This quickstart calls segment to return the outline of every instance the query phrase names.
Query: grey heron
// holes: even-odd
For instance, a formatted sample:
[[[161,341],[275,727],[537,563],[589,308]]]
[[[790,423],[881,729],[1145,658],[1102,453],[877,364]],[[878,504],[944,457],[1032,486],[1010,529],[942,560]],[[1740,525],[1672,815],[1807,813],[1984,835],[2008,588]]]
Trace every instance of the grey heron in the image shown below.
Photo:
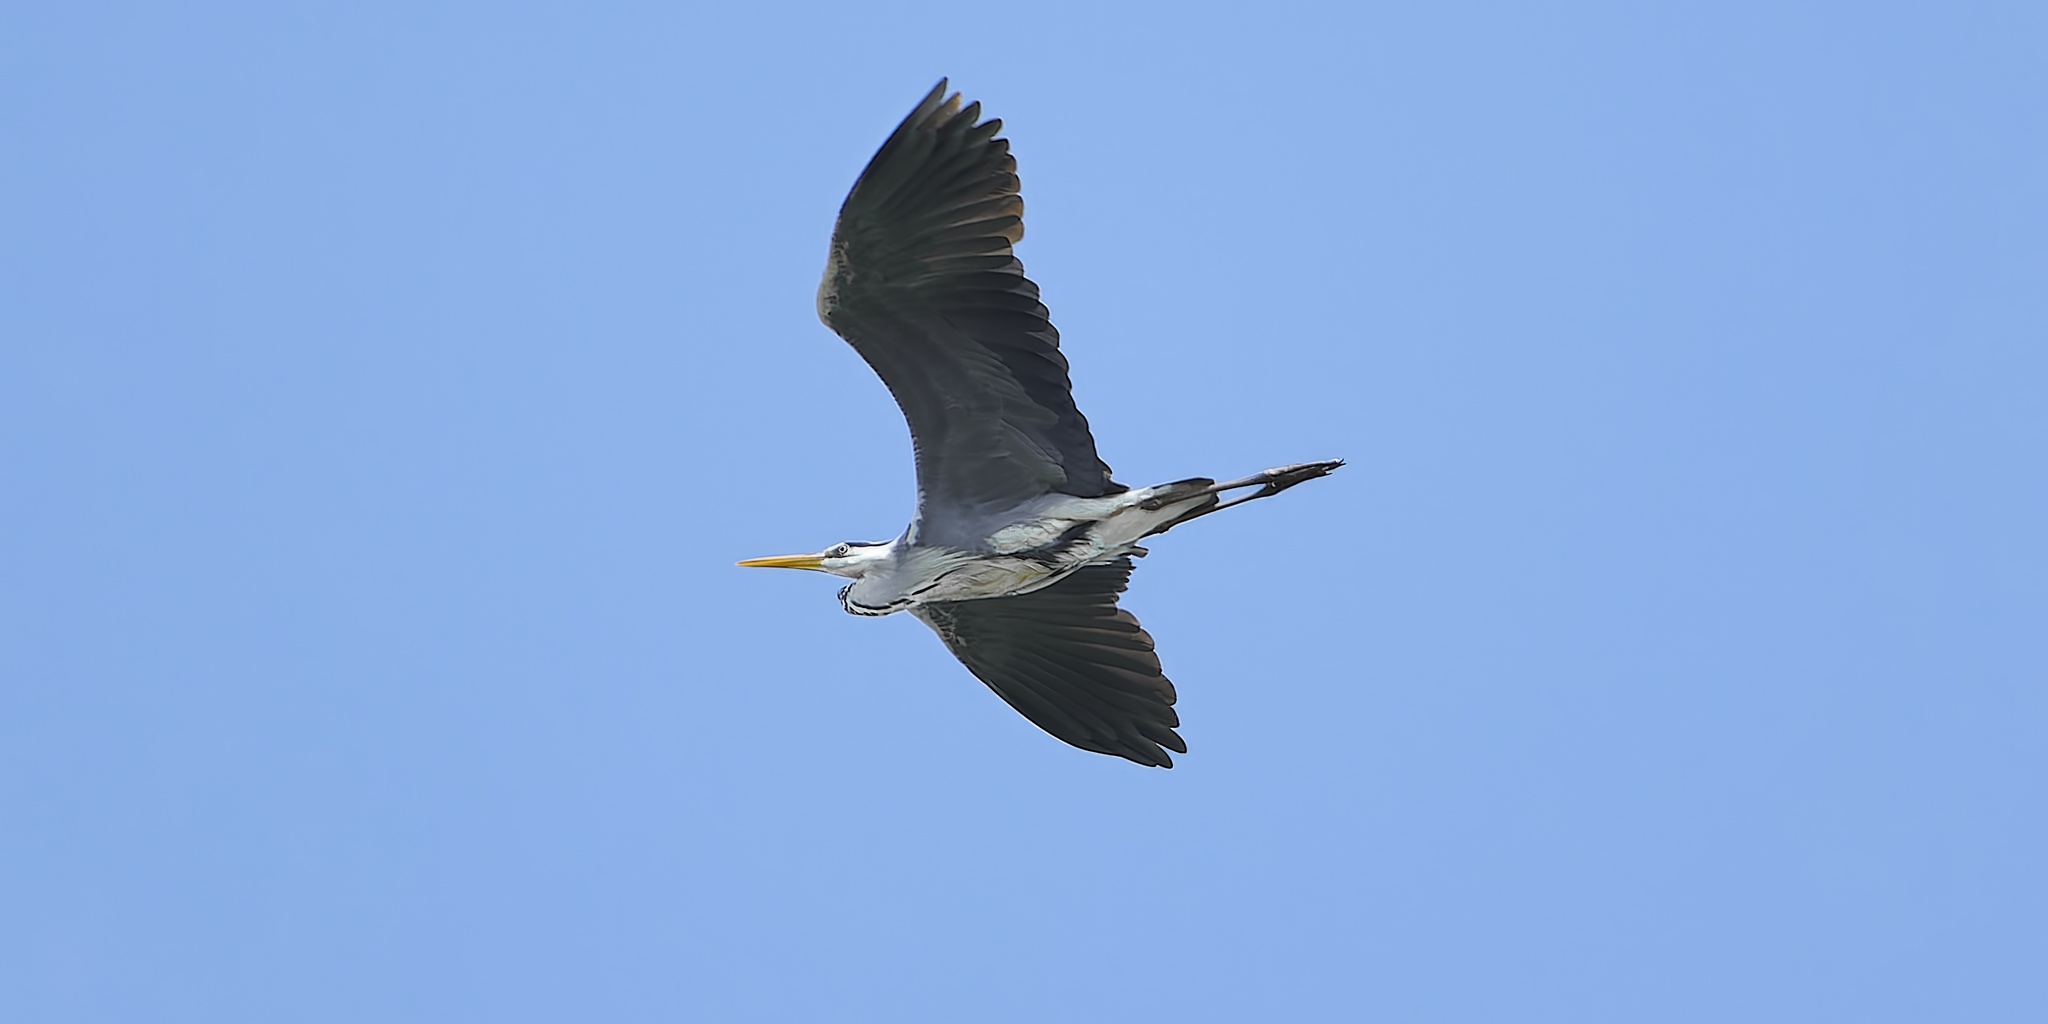
[[[890,135],[862,172],[841,207],[817,299],[818,315],[880,376],[907,418],[915,454],[917,505],[912,523],[893,541],[839,543],[821,552],[745,560],[739,566],[818,570],[852,580],[838,592],[845,611],[869,617],[906,611],[929,626],[975,677],[1042,730],[1075,747],[1170,769],[1169,750],[1184,753],[1174,687],[1164,675],[1150,635],[1118,604],[1143,540],[1199,517],[1332,473],[1341,459],[1291,465],[1224,482],[1199,477],[1134,490],[1114,481],[1071,394],[1069,367],[1038,291],[1012,250],[1024,234],[1018,176],[998,119],[981,120],[980,103],[966,103],[941,80]]]

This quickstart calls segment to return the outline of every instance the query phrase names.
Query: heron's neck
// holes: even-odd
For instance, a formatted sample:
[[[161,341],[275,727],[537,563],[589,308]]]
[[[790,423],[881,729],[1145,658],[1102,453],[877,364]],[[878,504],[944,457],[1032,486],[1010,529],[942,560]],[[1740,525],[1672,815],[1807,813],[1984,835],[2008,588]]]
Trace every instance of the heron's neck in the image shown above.
[[[840,591],[841,604],[849,613],[870,616],[891,614],[916,604],[920,595],[930,584],[966,559],[961,554],[941,549],[908,546],[899,541],[879,550],[878,556],[854,582]]]

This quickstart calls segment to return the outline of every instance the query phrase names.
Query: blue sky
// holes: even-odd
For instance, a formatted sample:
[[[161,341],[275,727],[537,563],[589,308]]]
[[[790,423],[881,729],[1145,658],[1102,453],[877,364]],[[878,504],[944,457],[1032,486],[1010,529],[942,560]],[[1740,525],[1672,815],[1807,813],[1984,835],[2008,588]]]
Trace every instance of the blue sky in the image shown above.
[[[2048,18],[2039,4],[1041,5],[16,5],[0,25],[0,1018],[29,1021],[1370,1019],[1427,1021],[2032,1020],[2043,1006],[2048,854],[2048,543]],[[1021,256],[1044,289],[1105,458],[1134,485],[1344,456],[1342,474],[1160,539],[1128,595],[1179,687],[1189,753],[1168,773],[1064,748],[1000,705],[913,620],[846,617],[823,578],[734,569],[733,559],[895,535],[912,501],[906,431],[882,387],[811,311],[833,213],[874,146],[942,74],[1009,125],[1030,210]]]

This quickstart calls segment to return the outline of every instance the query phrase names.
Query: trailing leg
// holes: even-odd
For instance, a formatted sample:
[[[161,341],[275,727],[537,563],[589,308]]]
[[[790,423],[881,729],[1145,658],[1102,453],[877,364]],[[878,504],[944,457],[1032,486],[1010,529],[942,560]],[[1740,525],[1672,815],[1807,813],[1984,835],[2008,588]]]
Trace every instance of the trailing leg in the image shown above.
[[[1345,464],[1342,460],[1329,460],[1278,467],[1247,477],[1219,483],[1198,479],[1167,486],[1174,489],[1144,503],[1148,507],[1160,507],[1204,493],[1220,495],[1225,492],[1251,487],[1260,489],[1250,494],[1202,506],[1155,530],[1147,536],[1163,532],[1195,518],[1250,501],[1274,495],[1305,481],[1325,476]],[[1186,492],[1179,489],[1183,485],[1201,485]]]

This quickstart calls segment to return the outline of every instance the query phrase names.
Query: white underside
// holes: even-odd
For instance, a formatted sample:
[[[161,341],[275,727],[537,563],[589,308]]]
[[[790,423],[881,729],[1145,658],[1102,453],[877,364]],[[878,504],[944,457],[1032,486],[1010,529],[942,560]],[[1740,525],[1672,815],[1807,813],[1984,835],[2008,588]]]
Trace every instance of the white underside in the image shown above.
[[[845,593],[845,604],[855,614],[887,614],[925,603],[985,599],[1028,593],[1049,586],[1085,565],[1101,562],[1129,552],[1143,537],[1214,499],[1206,493],[1150,511],[1139,506],[1159,489],[1145,488],[1102,498],[1048,497],[1039,508],[1020,510],[1020,524],[1000,530],[989,539],[994,555],[967,556],[939,550],[911,548],[897,564],[857,580]],[[1054,564],[1016,553],[1042,551],[1078,526],[1092,523],[1093,527]]]

